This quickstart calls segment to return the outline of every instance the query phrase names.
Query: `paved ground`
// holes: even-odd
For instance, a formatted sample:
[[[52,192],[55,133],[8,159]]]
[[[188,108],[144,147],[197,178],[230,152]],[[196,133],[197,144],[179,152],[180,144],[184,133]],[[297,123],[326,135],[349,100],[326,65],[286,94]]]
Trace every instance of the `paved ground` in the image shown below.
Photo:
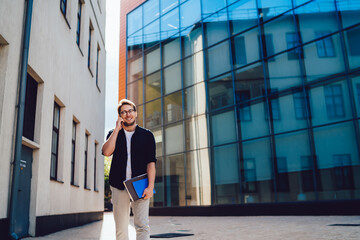
[[[152,239],[170,239],[172,238],[158,238],[158,234],[165,234],[169,237],[173,234],[187,234],[192,236],[175,237],[172,239],[184,240],[251,240],[259,239],[274,240],[307,240],[311,239],[318,240],[360,240],[360,216],[267,216],[263,217],[258,217],[150,217]],[[78,240],[84,239],[89,240],[115,240],[115,236],[114,223],[112,213],[105,213],[103,221],[96,222],[79,227],[62,231],[42,237],[36,238],[25,238],[28,240]],[[135,231],[133,227],[129,225],[130,240],[135,240]]]

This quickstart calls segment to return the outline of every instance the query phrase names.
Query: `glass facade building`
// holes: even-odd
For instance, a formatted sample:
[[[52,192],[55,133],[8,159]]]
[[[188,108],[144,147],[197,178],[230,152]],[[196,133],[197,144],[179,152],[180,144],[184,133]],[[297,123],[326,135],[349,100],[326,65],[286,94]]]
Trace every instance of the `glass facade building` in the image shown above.
[[[158,161],[157,165],[156,190],[152,203],[152,207],[211,206],[233,204],[337,201],[360,199],[360,130],[360,2],[356,0],[238,0],[147,0],[127,14],[126,96],[138,105],[138,124],[153,131],[156,140]]]

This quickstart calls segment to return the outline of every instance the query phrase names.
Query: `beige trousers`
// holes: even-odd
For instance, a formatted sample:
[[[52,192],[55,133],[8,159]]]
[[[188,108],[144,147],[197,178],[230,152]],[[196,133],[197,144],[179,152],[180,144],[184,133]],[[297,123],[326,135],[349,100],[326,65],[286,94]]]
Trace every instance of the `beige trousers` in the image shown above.
[[[132,203],[128,194],[126,190],[120,190],[111,186],[112,195],[113,213],[115,221],[116,229],[116,240],[129,240],[128,235],[128,229],[130,214],[130,205],[134,216],[134,222],[136,233],[136,240],[150,240],[149,214],[149,207],[150,199],[144,200],[140,199]]]

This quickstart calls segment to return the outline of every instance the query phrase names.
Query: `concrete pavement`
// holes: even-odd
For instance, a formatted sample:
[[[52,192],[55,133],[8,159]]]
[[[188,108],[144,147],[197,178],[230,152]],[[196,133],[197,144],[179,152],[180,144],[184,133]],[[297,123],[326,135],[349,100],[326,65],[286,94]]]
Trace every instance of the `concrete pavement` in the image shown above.
[[[260,239],[273,240],[281,240],[285,239],[298,240],[307,240],[311,239],[322,240],[360,240],[360,216],[260,216],[254,217],[250,217],[150,217],[151,233],[153,239],[171,239],[171,234],[176,234],[180,235],[185,234],[189,236],[175,237],[172,239],[187,240],[254,240]],[[115,228],[112,213],[104,213],[104,220],[51,234],[43,237],[33,238],[25,238],[28,240],[77,240],[83,239],[90,240],[115,240]],[[135,231],[132,222],[129,230],[130,240],[135,240]]]

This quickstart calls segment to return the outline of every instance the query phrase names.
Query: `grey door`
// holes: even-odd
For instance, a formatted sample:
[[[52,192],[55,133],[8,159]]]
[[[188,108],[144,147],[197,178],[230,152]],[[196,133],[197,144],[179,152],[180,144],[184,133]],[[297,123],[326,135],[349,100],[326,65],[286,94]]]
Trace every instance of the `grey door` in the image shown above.
[[[15,233],[20,237],[28,236],[29,220],[30,193],[31,184],[32,170],[32,158],[33,150],[23,145],[22,150],[20,166],[20,173],[19,182],[18,197],[16,205],[16,218]]]

